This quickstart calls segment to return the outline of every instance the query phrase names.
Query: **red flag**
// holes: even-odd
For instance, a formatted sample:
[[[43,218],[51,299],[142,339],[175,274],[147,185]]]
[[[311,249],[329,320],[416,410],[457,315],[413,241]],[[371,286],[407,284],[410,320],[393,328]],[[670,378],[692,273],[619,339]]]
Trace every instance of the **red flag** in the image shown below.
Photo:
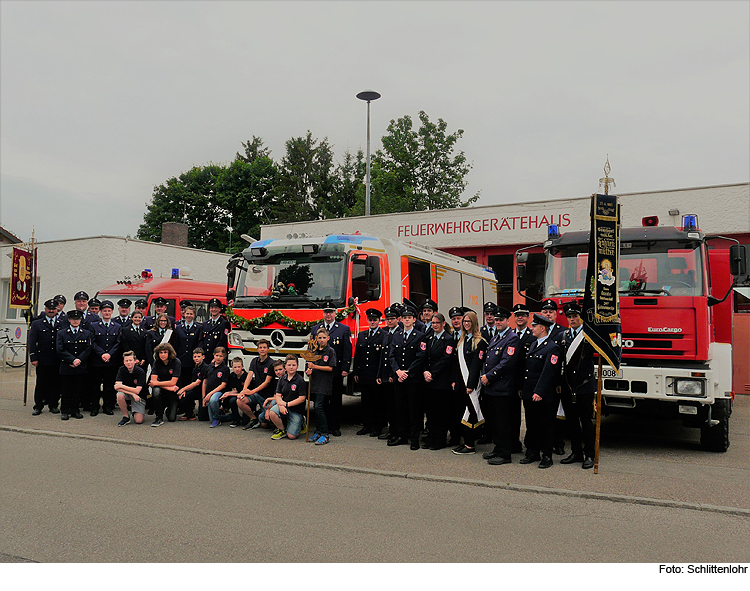
[[[9,307],[25,309],[30,308],[32,304],[31,298],[32,292],[32,275],[33,265],[31,252],[14,247],[12,255],[11,287],[10,296]]]

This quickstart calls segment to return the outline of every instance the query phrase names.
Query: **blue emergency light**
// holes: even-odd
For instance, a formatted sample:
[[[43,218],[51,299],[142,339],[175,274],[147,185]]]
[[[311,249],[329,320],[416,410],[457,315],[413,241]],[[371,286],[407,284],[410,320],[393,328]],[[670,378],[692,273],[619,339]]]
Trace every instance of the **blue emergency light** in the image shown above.
[[[560,238],[559,227],[557,224],[551,224],[549,225],[548,226],[548,238],[551,239]]]
[[[174,279],[179,279],[180,274],[179,273],[179,268],[173,268],[171,274],[171,278]]]
[[[683,216],[683,231],[693,231],[698,230],[698,223],[696,214],[687,214]]]

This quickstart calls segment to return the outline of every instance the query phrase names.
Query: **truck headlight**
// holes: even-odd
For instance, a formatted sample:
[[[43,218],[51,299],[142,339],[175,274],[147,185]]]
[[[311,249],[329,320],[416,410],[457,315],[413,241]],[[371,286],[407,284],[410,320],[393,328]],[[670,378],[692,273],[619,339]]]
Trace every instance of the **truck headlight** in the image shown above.
[[[229,344],[235,347],[243,347],[243,343],[242,338],[240,334],[235,332],[230,332],[228,336],[228,340]]]
[[[676,378],[674,382],[674,390],[676,395],[689,396],[704,396],[704,386],[705,382],[704,380],[692,379]]]

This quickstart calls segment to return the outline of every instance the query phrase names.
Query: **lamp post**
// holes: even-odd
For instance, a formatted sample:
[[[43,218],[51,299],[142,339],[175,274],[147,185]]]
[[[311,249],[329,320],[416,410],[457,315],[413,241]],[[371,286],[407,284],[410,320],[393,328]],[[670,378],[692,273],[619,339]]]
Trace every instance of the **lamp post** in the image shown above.
[[[370,133],[370,102],[381,97],[381,94],[372,90],[365,90],[355,95],[359,99],[367,102],[367,139],[366,174],[366,189],[365,212],[366,217],[370,215]]]

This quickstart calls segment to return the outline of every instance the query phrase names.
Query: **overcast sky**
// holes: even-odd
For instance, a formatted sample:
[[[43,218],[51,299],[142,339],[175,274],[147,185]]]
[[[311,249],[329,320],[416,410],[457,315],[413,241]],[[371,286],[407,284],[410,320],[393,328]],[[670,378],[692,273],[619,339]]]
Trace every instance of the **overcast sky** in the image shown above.
[[[373,150],[391,120],[409,114],[416,120],[419,109],[466,132],[458,145],[473,164],[466,196],[481,190],[480,205],[585,196],[595,191],[608,153],[618,192],[637,192],[750,181],[750,2],[274,2],[28,2],[0,1],[0,174],[0,225],[28,240],[33,224],[39,241],[94,235],[135,235],[155,186],[195,165],[229,162],[251,136],[261,136],[277,160],[283,155],[285,141],[310,130],[316,138],[328,137],[339,159],[345,149],[366,148],[366,107],[354,94],[369,87],[383,94],[372,106]]]

